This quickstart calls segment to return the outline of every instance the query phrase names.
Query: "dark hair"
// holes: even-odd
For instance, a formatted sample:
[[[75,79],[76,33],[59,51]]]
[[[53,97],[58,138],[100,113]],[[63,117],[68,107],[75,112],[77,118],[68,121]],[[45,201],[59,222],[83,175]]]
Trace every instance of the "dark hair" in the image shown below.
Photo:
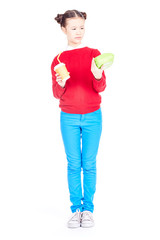
[[[84,12],[80,12],[76,10],[69,10],[67,11],[63,14],[56,14],[58,15],[54,18],[61,26],[62,27],[66,27],[66,19],[71,18],[80,17],[86,20],[87,16],[88,15]]]

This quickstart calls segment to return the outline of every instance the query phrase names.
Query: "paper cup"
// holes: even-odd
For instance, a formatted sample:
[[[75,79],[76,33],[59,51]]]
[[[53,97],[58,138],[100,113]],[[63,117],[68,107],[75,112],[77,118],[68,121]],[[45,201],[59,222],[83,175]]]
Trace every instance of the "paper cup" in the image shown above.
[[[64,63],[60,63],[54,67],[54,71],[60,75],[62,79],[62,80],[66,80],[70,78],[69,72],[68,72],[66,67]]]

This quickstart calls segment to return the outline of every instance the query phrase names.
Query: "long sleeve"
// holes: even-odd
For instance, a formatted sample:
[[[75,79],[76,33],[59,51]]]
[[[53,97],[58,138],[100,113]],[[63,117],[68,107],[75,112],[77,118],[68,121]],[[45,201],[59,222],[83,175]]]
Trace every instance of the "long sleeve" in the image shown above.
[[[88,113],[93,112],[99,109],[102,99],[99,93],[104,90],[106,86],[105,77],[104,72],[101,80],[96,80],[91,70],[92,59],[101,53],[96,49],[91,48],[87,47],[80,48],[76,48],[71,50],[66,50],[61,53],[59,60],[66,65],[67,70],[70,72],[70,78],[67,80],[64,88],[60,86],[56,80],[56,73],[53,68],[60,62],[57,59],[58,55],[54,57],[51,66],[52,80],[52,84],[53,96],[59,100],[59,106],[63,112],[77,114],[84,114]]]
[[[55,57],[51,65],[52,82],[52,86],[53,96],[58,99],[60,99],[64,93],[66,89],[66,87],[62,88],[56,81],[56,78],[54,68],[58,63],[57,61],[56,63],[56,59]]]
[[[98,92],[100,92],[104,91],[107,85],[106,82],[106,77],[104,72],[103,70],[101,79],[96,79],[93,75],[93,85],[94,89]],[[93,52],[93,56],[94,58],[101,54],[98,49],[95,49]]]

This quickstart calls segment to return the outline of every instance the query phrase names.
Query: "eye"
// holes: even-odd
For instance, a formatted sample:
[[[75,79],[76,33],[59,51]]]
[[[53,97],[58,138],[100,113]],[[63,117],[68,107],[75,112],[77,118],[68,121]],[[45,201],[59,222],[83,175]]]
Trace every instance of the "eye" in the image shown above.
[[[76,28],[71,29],[74,30],[76,30]]]

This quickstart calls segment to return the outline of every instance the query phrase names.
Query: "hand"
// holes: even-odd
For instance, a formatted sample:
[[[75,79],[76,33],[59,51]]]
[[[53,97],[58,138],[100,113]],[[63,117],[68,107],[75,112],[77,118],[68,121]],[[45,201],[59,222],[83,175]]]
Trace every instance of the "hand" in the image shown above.
[[[61,76],[57,73],[55,74],[57,83],[58,83],[63,89],[66,83],[66,80],[62,80]]]
[[[101,79],[103,70],[105,70],[103,68],[103,64],[102,67],[99,69],[96,65],[94,59],[93,57],[91,67],[91,71],[96,79]]]

